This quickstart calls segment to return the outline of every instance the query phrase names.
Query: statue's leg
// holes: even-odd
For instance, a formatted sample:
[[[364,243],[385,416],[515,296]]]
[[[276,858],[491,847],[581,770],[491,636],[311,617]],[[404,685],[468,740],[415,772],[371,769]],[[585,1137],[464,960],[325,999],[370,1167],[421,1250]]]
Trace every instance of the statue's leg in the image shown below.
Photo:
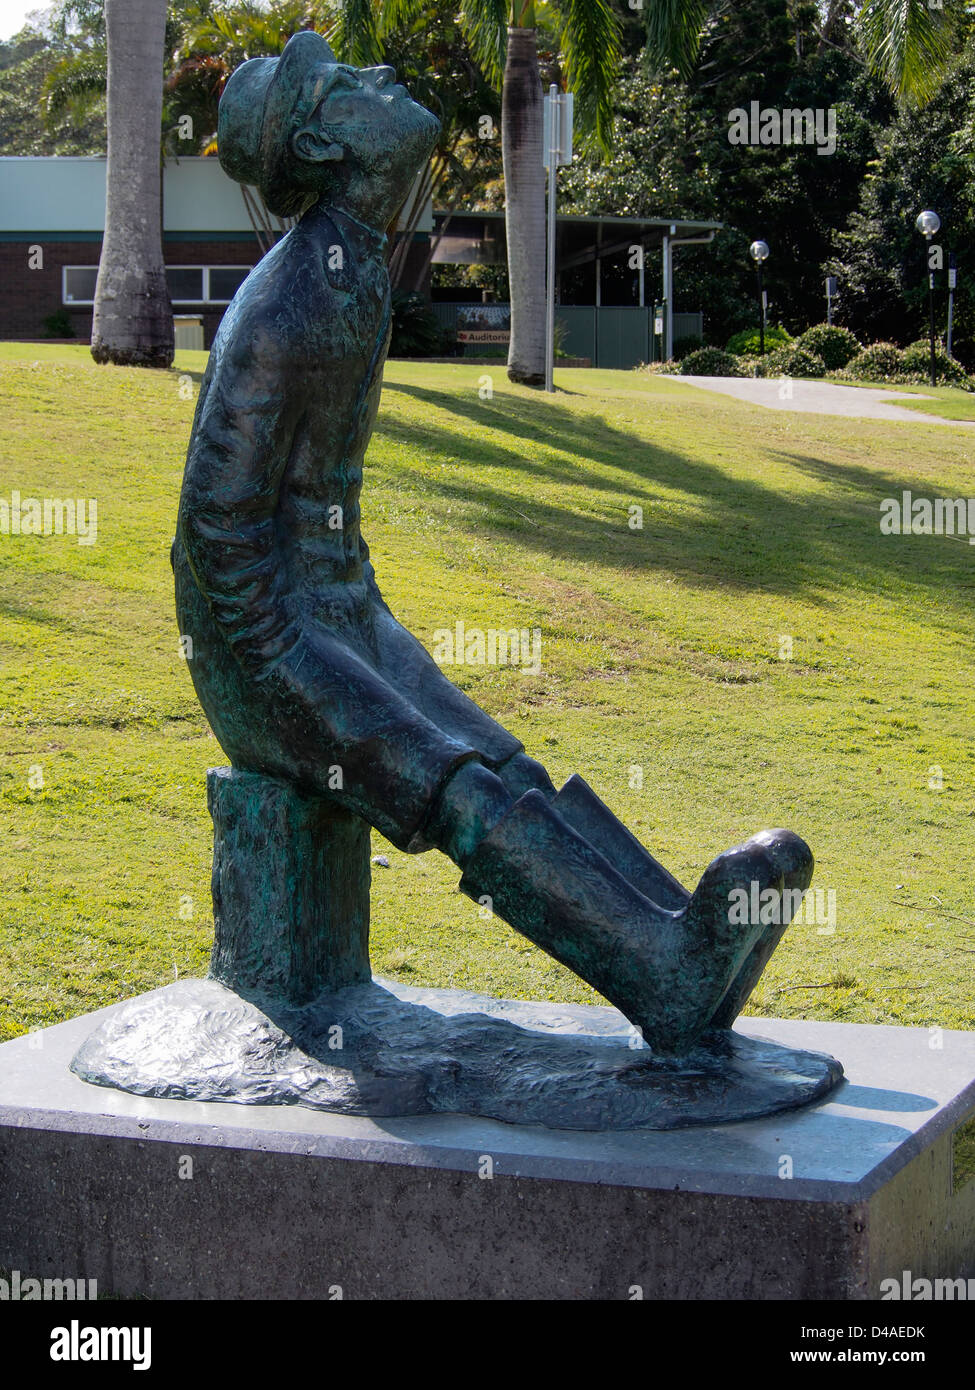
[[[660,906],[679,912],[688,903],[691,895],[630,833],[580,776],[572,775],[552,802],[554,807],[573,829],[582,834],[642,893]],[[794,913],[787,906],[781,922],[767,926],[719,1005],[712,1019],[714,1028],[730,1028],[750,996],[783,935]],[[789,831],[776,830],[761,833],[753,842],[763,843],[781,868],[785,890],[804,890],[810,881],[812,857],[803,841]]]
[[[602,853],[648,898],[671,911],[679,911],[685,907],[691,895],[643,846],[626,828],[580,776],[573,774],[559,791],[553,803],[555,808],[573,829],[582,834]]]
[[[783,874],[773,846],[756,839],[713,860],[682,911],[670,912],[647,899],[586,839],[571,829],[541,793],[529,790],[494,824],[467,860],[460,889],[476,900],[490,899],[494,911],[600,991],[642,1030],[644,1038],[658,1053],[685,1053],[712,1025],[713,1016],[766,929],[759,923],[733,924],[729,910],[734,890],[748,891],[754,881],[763,889],[783,887]]]
[[[481,708],[451,680],[412,633],[396,620],[379,596],[378,589],[372,625],[377,671],[420,712],[445,733],[476,748],[485,764],[495,769],[521,752],[524,747],[519,740]]]

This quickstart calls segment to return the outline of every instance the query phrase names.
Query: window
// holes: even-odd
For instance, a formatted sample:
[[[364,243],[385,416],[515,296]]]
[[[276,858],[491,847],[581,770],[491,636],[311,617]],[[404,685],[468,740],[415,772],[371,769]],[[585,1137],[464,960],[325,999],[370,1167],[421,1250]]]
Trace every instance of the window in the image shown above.
[[[205,303],[204,278],[205,272],[203,267],[194,267],[181,266],[166,268],[166,278],[170,296],[173,303]]]
[[[208,301],[212,303],[229,303],[250,272],[251,267],[239,267],[221,266],[208,268]]]
[[[80,267],[63,267],[63,290],[62,299],[64,304],[93,304],[98,269],[97,265]]]
[[[227,305],[252,269],[248,266],[166,266],[167,284],[171,300],[176,305]],[[63,268],[62,300],[65,305],[93,305],[98,266],[68,266]]]
[[[228,304],[239,287],[250,272],[251,266],[169,266],[166,271],[171,300],[175,304]]]

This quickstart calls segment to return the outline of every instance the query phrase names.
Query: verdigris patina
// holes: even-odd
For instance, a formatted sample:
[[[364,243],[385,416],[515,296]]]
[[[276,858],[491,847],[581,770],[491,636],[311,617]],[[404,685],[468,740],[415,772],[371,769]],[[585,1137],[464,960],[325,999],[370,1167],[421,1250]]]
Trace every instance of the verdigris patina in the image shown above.
[[[192,638],[192,681],[234,772],[210,774],[217,938],[210,981],[172,986],[124,1009],[87,1042],[72,1065],[87,1079],[148,1094],[307,1104],[383,1115],[449,1108],[570,1127],[691,1123],[758,1114],[803,1102],[830,1089],[842,1072],[834,1060],[734,1036],[729,1031],[811,880],[812,854],[797,834],[768,831],[714,859],[691,895],[646,851],[579,776],[559,790],[517,739],[457,689],[383,601],[359,526],[363,460],[378,406],[391,326],[385,235],[436,138],[437,122],[381,67],[360,70],[338,63],[320,35],[302,31],[279,58],[253,59],[233,73],[220,104],[219,159],[234,179],[259,187],[271,211],[301,218],[251,273],[223,318],[201,389],[187,458],[173,558],[180,631]],[[559,1015],[447,993],[397,991],[371,980],[367,950],[370,825],[407,853],[439,849],[462,870],[460,888],[598,989],[634,1026],[582,1025],[580,1011]],[[755,917],[730,911],[736,892],[750,902],[771,890],[778,910]]]

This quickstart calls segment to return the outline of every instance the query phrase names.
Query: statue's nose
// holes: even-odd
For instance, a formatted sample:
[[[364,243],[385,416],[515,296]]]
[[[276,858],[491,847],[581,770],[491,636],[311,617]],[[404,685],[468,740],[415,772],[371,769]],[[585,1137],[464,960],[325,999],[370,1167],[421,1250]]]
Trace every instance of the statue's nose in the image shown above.
[[[387,66],[378,66],[369,70],[373,76],[376,88],[381,89],[387,86],[395,83],[396,74],[394,68]]]

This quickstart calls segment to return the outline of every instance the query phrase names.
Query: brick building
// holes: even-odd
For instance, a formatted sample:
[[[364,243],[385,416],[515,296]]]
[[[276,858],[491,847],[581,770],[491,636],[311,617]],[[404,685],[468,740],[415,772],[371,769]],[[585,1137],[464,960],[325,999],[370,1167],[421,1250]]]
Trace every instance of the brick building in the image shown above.
[[[49,334],[44,321],[64,310],[79,341],[90,339],[93,297],[104,223],[106,160],[102,157],[0,157],[0,339],[39,339]],[[163,251],[174,314],[201,318],[207,348],[236,289],[263,252],[239,186],[225,174],[216,158],[182,158],[166,161],[163,171]],[[432,216],[421,218],[421,238],[430,231]]]
[[[104,222],[106,160],[98,157],[0,157],[0,339],[35,339],[45,336],[45,319],[65,309],[76,337],[83,341],[90,337],[93,296]],[[226,176],[215,159],[191,158],[167,161],[163,173],[163,250],[175,313],[202,317],[207,345],[238,285],[262,253],[239,187]]]
[[[674,313],[674,249],[712,241],[721,223],[665,219],[559,216],[556,255],[558,316],[563,326],[565,350],[600,367],[624,368],[670,354],[675,341],[703,333],[701,313]],[[99,157],[0,157],[0,339],[38,339],[52,334],[45,321],[61,313],[80,342],[88,341],[104,219],[106,160]],[[202,321],[205,347],[209,347],[224,310],[263,250],[239,185],[230,180],[214,157],[167,160],[163,170],[163,250],[174,314]],[[504,214],[497,212],[434,214],[429,200],[417,225],[400,284],[430,294],[430,264],[500,264],[505,261]],[[463,291],[434,292],[434,309],[448,335],[458,330],[461,314],[486,313],[479,294]],[[501,343],[507,332],[490,335]],[[465,352],[482,351],[475,342]]]

